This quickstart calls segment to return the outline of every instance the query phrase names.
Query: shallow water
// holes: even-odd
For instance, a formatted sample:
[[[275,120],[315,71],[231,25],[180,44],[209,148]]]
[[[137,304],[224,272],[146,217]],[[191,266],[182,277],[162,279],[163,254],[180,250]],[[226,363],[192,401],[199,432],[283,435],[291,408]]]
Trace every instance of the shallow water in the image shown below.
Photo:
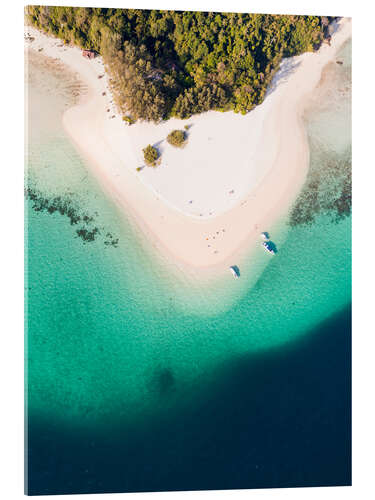
[[[29,481],[32,492],[78,492],[241,487],[323,484],[347,484],[350,480],[350,321],[347,311],[351,301],[351,226],[350,205],[347,196],[350,179],[350,99],[351,43],[338,54],[344,65],[330,64],[312,100],[306,119],[311,150],[311,168],[306,184],[287,219],[269,229],[280,250],[274,258],[266,254],[261,247],[241,262],[241,279],[221,278],[205,285],[172,269],[152,249],[131,219],[126,219],[102,192],[63,131],[58,118],[72,101],[71,88],[76,84],[72,75],[51,74],[37,61],[29,61],[29,109],[37,109],[42,100],[54,113],[37,119],[32,113],[28,156],[27,207],[27,286],[28,397],[30,460]],[[321,443],[321,453],[305,476],[302,471],[293,477],[294,450],[283,458],[285,473],[280,469],[281,455],[273,461],[265,442],[279,439],[283,421],[289,418],[289,412],[294,410],[293,425],[309,443]],[[332,337],[341,344],[326,363],[338,367],[330,373],[329,387],[340,385],[335,399],[319,395],[314,384],[327,385],[327,371],[319,369],[325,342],[332,347]],[[275,395],[276,385],[311,376],[314,385],[291,384],[289,397],[293,409],[288,411]],[[238,430],[231,422],[238,401],[246,401],[250,427],[242,420]],[[347,451],[333,467],[322,455],[333,457],[336,437]],[[257,418],[251,401],[270,409],[279,402],[278,416],[262,412],[262,425]],[[251,450],[238,452],[233,444],[252,435],[258,435]],[[201,478],[190,462],[202,463],[206,451],[211,469]],[[314,401],[325,406],[314,417],[315,426],[303,415]],[[60,466],[52,472],[47,450],[52,450]],[[162,467],[171,468],[181,465],[172,482]],[[218,424],[224,439],[209,432]],[[246,459],[255,468],[256,474],[246,472]],[[100,446],[100,460],[88,443]],[[227,481],[224,485],[219,478],[224,466]],[[290,357],[290,369],[279,367]],[[217,409],[229,418],[225,421],[215,413]],[[125,478],[116,458],[129,473]],[[320,353],[314,364],[310,351]],[[173,430],[175,439],[167,438],[168,428]],[[144,471],[138,478],[135,463]],[[57,88],[58,92],[44,92],[45,88]],[[103,466],[103,453],[111,467]],[[75,469],[70,471],[67,463],[74,461]],[[200,429],[198,414],[205,416]],[[159,436],[150,435],[149,428],[155,429]],[[267,377],[261,368],[264,359]],[[306,366],[299,360],[310,359]],[[251,376],[246,385],[243,376]],[[337,415],[337,408],[346,410]]]

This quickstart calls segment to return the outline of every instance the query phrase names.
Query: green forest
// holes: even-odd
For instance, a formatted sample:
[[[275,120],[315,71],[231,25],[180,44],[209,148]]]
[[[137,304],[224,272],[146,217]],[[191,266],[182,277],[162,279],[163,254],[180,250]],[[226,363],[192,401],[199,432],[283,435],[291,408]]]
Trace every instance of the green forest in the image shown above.
[[[33,6],[27,6],[26,11],[27,21],[39,29],[62,40],[67,44],[74,44],[94,51],[101,55],[109,75],[116,102],[122,113],[131,115],[132,119],[158,121],[172,117],[187,118],[196,113],[212,110],[246,113],[263,101],[268,84],[279,67],[282,58],[316,50],[328,34],[330,23],[336,18],[315,16],[277,15],[124,9]]]

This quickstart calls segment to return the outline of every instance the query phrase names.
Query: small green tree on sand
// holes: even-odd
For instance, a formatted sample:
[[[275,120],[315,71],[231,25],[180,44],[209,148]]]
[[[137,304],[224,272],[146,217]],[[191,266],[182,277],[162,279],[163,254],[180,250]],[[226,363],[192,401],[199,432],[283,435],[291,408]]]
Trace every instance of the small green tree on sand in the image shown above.
[[[159,155],[157,149],[150,145],[149,145],[142,150],[144,154],[144,159],[147,165],[155,167],[156,165],[156,160],[158,159]]]
[[[124,116],[123,115],[122,120],[129,125],[131,125],[135,123],[135,120],[130,116]]]
[[[167,139],[168,143],[176,147],[181,147],[185,144],[186,140],[185,132],[181,130],[173,130],[167,137]]]

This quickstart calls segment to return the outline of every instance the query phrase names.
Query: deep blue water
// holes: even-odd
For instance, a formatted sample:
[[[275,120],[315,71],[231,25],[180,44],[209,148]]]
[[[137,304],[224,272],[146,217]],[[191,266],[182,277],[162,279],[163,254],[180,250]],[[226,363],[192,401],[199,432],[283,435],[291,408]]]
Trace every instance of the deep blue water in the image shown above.
[[[239,357],[218,370],[217,383],[205,391],[206,397],[183,414],[150,421],[143,427],[114,426],[102,433],[77,431],[59,422],[35,420],[30,422],[29,447],[29,494],[86,493],[140,491],[256,488],[351,485],[351,315],[349,306],[317,327],[314,332],[283,348],[259,354]]]

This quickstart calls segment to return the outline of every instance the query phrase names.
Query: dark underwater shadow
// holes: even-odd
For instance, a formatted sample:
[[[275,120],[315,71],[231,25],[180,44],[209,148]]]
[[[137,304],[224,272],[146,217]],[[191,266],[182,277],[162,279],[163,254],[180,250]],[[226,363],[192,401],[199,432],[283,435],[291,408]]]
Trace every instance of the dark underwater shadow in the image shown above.
[[[254,488],[351,485],[351,307],[347,308],[319,325],[300,339],[284,347],[261,353],[244,355],[218,368],[215,386],[206,386],[198,403],[187,405],[183,414],[156,419],[141,428],[110,427],[103,432],[84,432],[63,426],[55,422],[30,419],[28,456],[29,461],[28,494],[53,494]],[[164,372],[159,382],[161,398],[167,397],[168,389],[178,383],[170,373]]]

